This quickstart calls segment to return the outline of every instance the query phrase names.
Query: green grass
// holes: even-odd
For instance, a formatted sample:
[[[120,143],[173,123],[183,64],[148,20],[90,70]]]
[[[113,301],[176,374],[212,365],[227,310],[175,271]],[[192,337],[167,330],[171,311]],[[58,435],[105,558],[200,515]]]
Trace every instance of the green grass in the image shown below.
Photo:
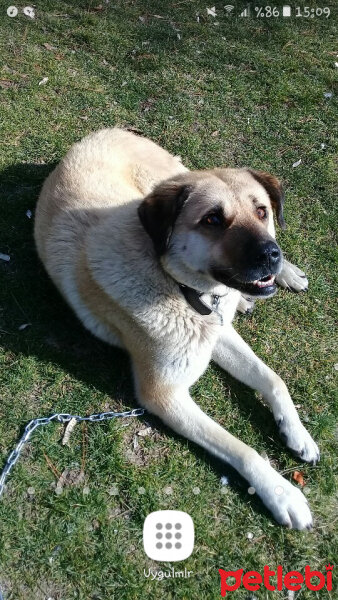
[[[128,359],[123,353],[102,344],[85,331],[55,291],[37,259],[32,236],[33,222],[25,212],[34,208],[43,179],[75,140],[96,129],[117,124],[133,126],[181,157],[191,169],[225,165],[265,169],[281,177],[286,185],[286,231],[277,235],[287,257],[305,270],[310,280],[309,292],[298,297],[282,290],[269,302],[259,303],[252,317],[236,318],[236,327],[259,355],[286,380],[300,414],[321,449],[322,460],[316,467],[298,464],[280,442],[271,416],[254,394],[212,365],[193,389],[194,397],[211,416],[260,452],[266,452],[276,468],[290,478],[294,469],[302,469],[315,521],[314,533],[287,531],[276,525],[258,500],[249,496],[242,480],[193,445],[171,433],[152,417],[75,427],[68,448],[60,444],[64,427],[53,424],[37,432],[13,471],[0,504],[0,584],[6,600],[53,600],[208,599],[221,597],[218,567],[262,570],[265,564],[303,571],[305,565],[320,569],[337,558],[335,479],[337,433],[334,422],[334,290],[334,228],[337,217],[334,210],[335,96],[324,98],[325,92],[334,92],[335,60],[334,19],[227,19],[222,3],[217,3],[217,18],[207,16],[205,2],[115,1],[95,12],[98,2],[44,2],[37,5],[35,21],[20,15],[11,19],[6,16],[7,2],[0,1],[0,42],[1,160],[0,252],[11,255],[10,263],[1,261],[0,318],[1,349],[0,461],[2,465],[28,420],[57,411],[87,413],[108,409],[126,409],[135,405]],[[196,528],[196,546],[191,558],[176,567],[194,571],[190,579],[151,581],[142,572],[153,564],[142,550],[142,524],[147,513],[164,507],[189,511]],[[66,469],[78,470],[84,463],[85,483],[66,487],[61,495],[55,494],[56,477],[48,466],[45,454],[59,473]],[[255,599],[286,599],[286,592],[273,592],[255,591]],[[301,600],[335,597],[334,593],[301,591]],[[135,434],[149,424],[153,428],[134,450]],[[221,494],[220,476],[229,472],[230,483]],[[242,588],[230,596],[245,600],[252,596]],[[118,486],[118,495],[109,495],[113,484]],[[23,331],[17,330],[24,322],[32,325]],[[38,86],[44,76],[49,78],[47,84]],[[172,486],[172,495],[165,494],[165,487]],[[301,166],[291,168],[301,158]]]

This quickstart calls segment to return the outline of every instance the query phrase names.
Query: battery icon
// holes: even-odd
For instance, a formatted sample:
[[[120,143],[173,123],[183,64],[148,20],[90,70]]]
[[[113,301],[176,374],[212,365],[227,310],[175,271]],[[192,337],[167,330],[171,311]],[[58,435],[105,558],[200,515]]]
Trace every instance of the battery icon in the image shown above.
[[[291,17],[291,7],[288,5],[284,5],[282,11],[282,13],[283,17]]]

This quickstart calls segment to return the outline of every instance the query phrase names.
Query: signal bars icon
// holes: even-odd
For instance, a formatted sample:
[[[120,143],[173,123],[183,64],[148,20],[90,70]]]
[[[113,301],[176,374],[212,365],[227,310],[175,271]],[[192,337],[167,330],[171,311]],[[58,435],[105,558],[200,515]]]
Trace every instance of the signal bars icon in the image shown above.
[[[250,15],[250,8],[249,6],[243,10],[240,14],[239,16],[242,17],[249,17]]]

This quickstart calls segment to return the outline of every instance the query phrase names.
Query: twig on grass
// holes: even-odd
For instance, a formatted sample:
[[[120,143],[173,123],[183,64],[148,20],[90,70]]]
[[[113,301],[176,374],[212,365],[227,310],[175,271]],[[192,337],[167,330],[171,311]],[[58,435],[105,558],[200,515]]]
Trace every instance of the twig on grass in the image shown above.
[[[58,480],[60,478],[61,474],[52,462],[45,452],[43,452],[43,454],[48,466]]]

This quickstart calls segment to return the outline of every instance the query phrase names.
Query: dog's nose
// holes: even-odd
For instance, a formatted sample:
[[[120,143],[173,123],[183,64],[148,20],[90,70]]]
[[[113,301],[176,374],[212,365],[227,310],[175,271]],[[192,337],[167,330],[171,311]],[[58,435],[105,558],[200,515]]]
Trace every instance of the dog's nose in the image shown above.
[[[269,266],[271,268],[276,265],[279,261],[281,257],[281,253],[276,243],[272,241],[269,241],[261,243],[257,253],[257,259],[260,264]]]

